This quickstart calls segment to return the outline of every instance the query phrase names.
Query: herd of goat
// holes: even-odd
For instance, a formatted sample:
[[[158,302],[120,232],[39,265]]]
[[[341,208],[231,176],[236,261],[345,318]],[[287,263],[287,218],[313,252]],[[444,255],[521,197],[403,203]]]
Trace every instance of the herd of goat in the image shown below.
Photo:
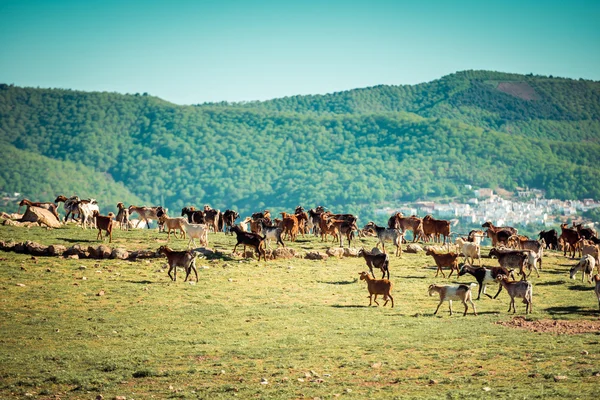
[[[380,294],[385,300],[384,306],[390,301],[393,308],[392,285],[390,280],[389,257],[385,249],[385,243],[390,241],[396,249],[395,256],[402,256],[402,244],[406,243],[406,232],[412,231],[412,242],[406,250],[418,251],[416,241],[440,243],[435,246],[425,246],[426,255],[432,257],[437,267],[435,278],[441,273],[445,278],[444,268],[450,268],[449,278],[455,271],[458,277],[470,273],[476,280],[479,287],[478,300],[482,293],[491,298],[486,292],[486,284],[499,284],[495,299],[505,289],[511,298],[509,310],[515,312],[515,298],[521,298],[526,305],[526,313],[532,312],[532,285],[528,278],[534,270],[539,278],[544,249],[561,250],[573,259],[579,251],[580,261],[569,270],[572,280],[578,271],[582,271],[582,281],[595,282],[595,291],[600,308],[600,241],[593,229],[577,225],[570,227],[566,224],[561,224],[561,234],[554,230],[540,232],[538,240],[519,235],[517,229],[510,227],[497,227],[488,221],[481,226],[487,230],[473,230],[465,237],[459,237],[451,244],[451,225],[449,221],[435,219],[429,215],[422,218],[395,213],[389,218],[387,226],[379,226],[371,221],[359,230],[356,216],[349,214],[334,214],[320,206],[307,212],[300,206],[292,213],[280,212],[281,218],[272,218],[269,210],[258,212],[236,223],[240,216],[235,210],[220,211],[207,206],[200,210],[193,207],[182,208],[180,217],[168,217],[168,210],[160,206],[152,207],[117,204],[118,214],[100,215],[97,202],[93,199],[82,200],[77,197],[58,196],[54,202],[32,202],[24,198],[18,205],[41,207],[49,211],[59,220],[58,207],[62,201],[65,213],[64,222],[71,220],[79,222],[83,228],[94,227],[99,230],[97,239],[103,240],[102,231],[106,232],[110,243],[114,227],[126,230],[143,226],[150,227],[150,221],[156,220],[160,230],[167,232],[167,242],[173,233],[189,240],[187,250],[177,251],[162,245],[157,251],[167,257],[170,278],[175,282],[177,267],[184,268],[187,280],[192,270],[198,279],[195,263],[197,253],[192,248],[196,246],[195,238],[201,245],[208,246],[208,232],[228,232],[237,238],[233,253],[240,246],[249,247],[266,262],[266,249],[273,240],[277,246],[285,247],[284,240],[295,241],[298,236],[312,234],[327,242],[330,235],[342,248],[345,238],[350,246],[355,235],[376,237],[378,241],[373,251],[362,249],[356,255],[363,257],[370,272],[360,272],[360,279],[366,281],[371,305]],[[429,285],[429,294],[438,293],[440,300],[434,315],[446,300],[452,316],[452,301],[461,301],[467,314],[469,302],[477,315],[471,292],[473,285]],[[488,256],[497,258],[499,267],[481,267],[481,239],[489,237],[493,245]],[[375,279],[374,268],[382,272],[382,279]],[[522,277],[515,281],[514,271]],[[130,218],[138,213],[138,220]],[[594,268],[598,268],[598,274],[594,274]],[[479,266],[474,266],[477,259]]]

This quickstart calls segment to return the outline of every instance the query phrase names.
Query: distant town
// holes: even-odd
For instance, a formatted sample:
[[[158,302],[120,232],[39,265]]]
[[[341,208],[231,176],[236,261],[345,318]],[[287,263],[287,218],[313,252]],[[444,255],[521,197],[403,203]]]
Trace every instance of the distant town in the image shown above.
[[[508,199],[500,196],[491,189],[478,189],[473,191],[473,196],[466,203],[452,202],[443,204],[430,201],[423,201],[406,204],[396,209],[389,207],[377,210],[377,214],[383,214],[390,215],[394,212],[399,211],[406,215],[414,215],[423,216],[429,214],[442,218],[453,220],[455,224],[458,223],[466,225],[480,225],[487,221],[491,221],[495,226],[538,225],[554,227],[564,222],[580,219],[580,214],[591,209],[600,207],[600,202],[593,199],[575,200],[544,199],[544,191],[536,189],[519,189]]]

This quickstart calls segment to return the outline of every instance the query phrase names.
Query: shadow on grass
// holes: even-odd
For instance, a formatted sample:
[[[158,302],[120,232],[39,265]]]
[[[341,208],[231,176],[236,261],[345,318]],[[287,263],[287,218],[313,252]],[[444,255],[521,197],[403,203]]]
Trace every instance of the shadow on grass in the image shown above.
[[[566,282],[563,280],[559,281],[555,281],[538,283],[537,282],[536,286],[556,286],[564,284]]]
[[[333,305],[330,307],[337,308],[369,308],[369,306],[367,305]],[[370,306],[373,307],[375,306]]]
[[[135,281],[133,280],[129,280],[125,282],[136,284],[147,284],[164,283],[162,282],[157,282],[145,280]]]
[[[428,277],[424,276],[407,276],[402,278],[406,279],[425,279]]]
[[[563,270],[565,271],[557,270],[544,270],[540,272],[544,274],[562,275],[568,275],[569,270]]]
[[[574,306],[561,306],[557,307],[550,307],[543,309],[552,315],[564,315],[575,314],[588,316],[597,314],[597,310],[592,310],[588,307]]]
[[[97,240],[81,239],[63,238],[57,238],[57,240],[60,240],[71,243],[79,243],[83,242],[90,243],[101,243]]]
[[[573,285],[568,287],[569,290],[576,291],[593,291],[594,289],[594,285],[590,284],[587,285],[587,286],[583,284],[576,284],[578,285]]]
[[[359,279],[355,279],[351,281],[317,281],[317,283],[321,283],[335,285],[342,285],[353,284],[359,281],[357,280]]]

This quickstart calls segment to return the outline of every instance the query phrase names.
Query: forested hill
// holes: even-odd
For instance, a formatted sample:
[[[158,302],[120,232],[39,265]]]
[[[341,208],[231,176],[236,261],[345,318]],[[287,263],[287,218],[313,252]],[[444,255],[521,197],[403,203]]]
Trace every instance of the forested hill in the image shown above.
[[[464,186],[513,188],[523,186],[545,189],[549,198],[600,198],[599,166],[596,160],[600,150],[600,86],[598,82],[468,71],[451,75],[433,82],[414,86],[382,86],[320,96],[301,96],[241,104],[207,104],[199,106],[178,106],[148,95],[128,95],[28,88],[0,85],[0,137],[6,156],[0,163],[0,190],[7,192],[19,192],[38,200],[51,200],[60,193],[99,198],[104,210],[114,210],[115,198],[130,203],[161,204],[175,210],[188,205],[234,208],[245,214],[261,209],[288,210],[300,204],[310,208],[320,203],[332,209],[371,217],[373,209],[403,201],[439,197],[470,196]]]

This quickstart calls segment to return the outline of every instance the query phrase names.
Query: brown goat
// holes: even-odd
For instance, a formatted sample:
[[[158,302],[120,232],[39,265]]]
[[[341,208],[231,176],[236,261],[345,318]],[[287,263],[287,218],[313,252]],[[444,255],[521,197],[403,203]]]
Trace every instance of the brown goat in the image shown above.
[[[114,222],[112,219],[115,215],[111,212],[106,216],[99,215],[99,212],[95,210],[93,214],[93,218],[94,216],[96,221],[96,226],[99,231],[97,236],[97,240],[103,240],[102,232],[104,229],[109,237],[109,243],[113,242],[112,241],[112,233]]]
[[[363,271],[364,272],[359,273],[361,280],[365,280],[367,283],[369,293],[369,297],[370,301],[369,306],[371,306],[373,301],[379,306],[379,304],[376,300],[378,295],[383,295],[385,300],[384,307],[391,299],[391,308],[395,307],[394,306],[394,301],[391,295],[391,291],[393,286],[392,282],[387,279],[383,279],[379,280],[371,278],[371,277],[368,273]],[[373,294],[376,297],[372,298]]]
[[[187,280],[192,269],[196,276],[196,281],[198,281],[198,276],[197,271],[195,266],[196,254],[193,250],[181,251],[175,251],[170,248],[166,246],[162,246],[158,248],[158,253],[164,254],[167,258],[169,266],[168,274],[172,281],[176,281],[177,271],[177,267],[182,267],[186,272],[186,277],[184,281],[188,281]],[[172,270],[174,272],[174,276],[170,275]]]
[[[457,275],[459,271],[458,266],[458,262],[459,254],[454,252],[444,253],[437,253],[435,249],[431,249],[426,251],[426,255],[430,255],[433,257],[437,267],[435,278],[437,277],[440,271],[445,279],[445,275],[441,267],[450,267],[451,271],[448,277],[452,276],[453,273],[456,269]]]

